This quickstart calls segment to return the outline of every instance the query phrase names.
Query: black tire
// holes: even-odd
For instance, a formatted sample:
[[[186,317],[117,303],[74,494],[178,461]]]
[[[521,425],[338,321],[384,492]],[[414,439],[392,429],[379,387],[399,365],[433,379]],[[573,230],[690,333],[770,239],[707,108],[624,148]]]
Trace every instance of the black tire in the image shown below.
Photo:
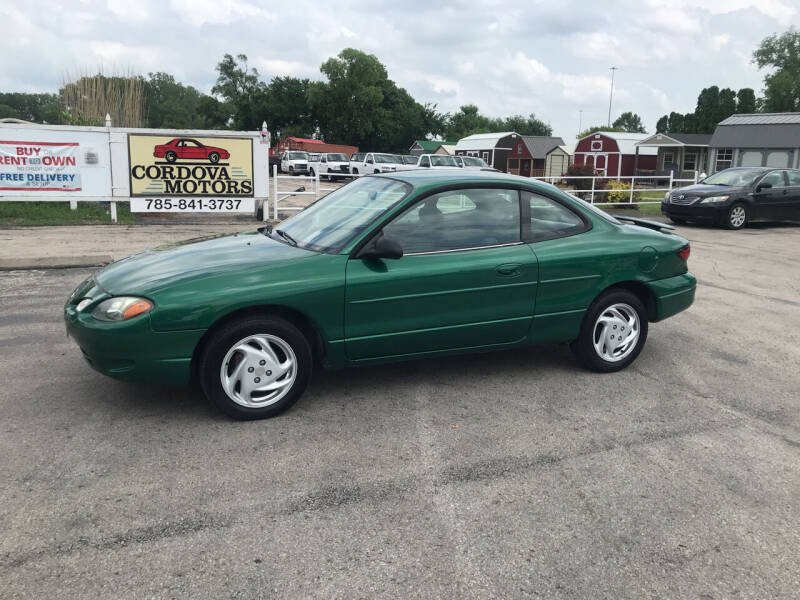
[[[374,170],[374,174],[378,174],[381,172],[378,170]]]
[[[675,223],[676,224],[684,224],[688,221],[687,220],[683,218],[674,217],[670,216],[669,218],[671,222]]]
[[[214,163],[218,163],[220,159],[220,155],[216,152],[213,152],[208,155],[209,162]]]
[[[291,166],[288,167],[288,172],[289,176],[294,176],[294,168]]]
[[[312,177],[314,177],[315,174],[313,169],[310,169],[309,171],[309,175]]]
[[[167,163],[172,163],[176,162],[177,158],[177,154],[173,151],[168,151],[165,155],[165,159]]]
[[[355,167],[352,171],[353,174],[358,175],[359,173],[358,169],[356,168]]]
[[[198,371],[202,390],[212,404],[227,415],[238,420],[252,420],[272,417],[281,413],[293,405],[303,393],[309,382],[313,366],[311,346],[305,336],[291,323],[278,317],[266,316],[262,317],[249,317],[229,323],[214,331],[204,347],[198,363]],[[222,381],[222,371],[224,358],[243,340],[253,335],[267,335],[278,339],[289,346],[294,355],[296,368],[294,372],[294,381],[284,395],[269,405],[258,407],[249,407],[237,402],[225,391]],[[260,374],[263,378],[272,373],[268,371]],[[256,369],[253,373],[254,382],[259,373]],[[241,377],[250,377],[249,373],[243,373]],[[231,363],[238,354],[234,353],[231,359]],[[277,352],[282,352],[278,346]]]
[[[745,227],[749,220],[749,216],[747,207],[744,203],[738,202],[733,204],[725,215],[723,224],[727,229],[734,230],[738,230]]]
[[[641,351],[646,341],[648,330],[648,314],[641,300],[634,294],[626,290],[612,288],[599,296],[589,308],[584,318],[579,336],[571,344],[571,349],[582,363],[590,370],[607,373],[622,370],[634,361]],[[594,340],[599,317],[614,305],[624,305],[634,310],[638,317],[639,334],[638,338],[624,357],[616,361],[607,360],[601,356],[595,348]]]

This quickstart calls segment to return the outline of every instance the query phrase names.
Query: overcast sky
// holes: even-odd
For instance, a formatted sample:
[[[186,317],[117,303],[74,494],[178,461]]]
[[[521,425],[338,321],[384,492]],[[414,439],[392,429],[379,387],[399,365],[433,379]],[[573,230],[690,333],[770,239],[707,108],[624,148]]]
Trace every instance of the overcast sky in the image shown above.
[[[753,49],[764,36],[800,25],[800,3],[796,0],[645,0],[592,2],[488,1],[394,0],[265,2],[258,0],[40,0],[20,2],[0,1],[0,46],[4,58],[0,76],[0,91],[56,91],[67,74],[91,71],[165,71],[207,93],[217,77],[214,68],[224,53],[244,53],[266,80],[278,74],[319,79],[319,64],[349,45],[376,55],[387,68],[390,77],[422,103],[433,102],[443,111],[455,111],[461,104],[474,103],[488,116],[535,113],[570,144],[579,128],[579,110],[583,109],[583,127],[606,123],[609,97],[609,66],[617,66],[612,117],[629,110],[640,113],[649,132],[659,116],[671,110],[693,111],[698,91],[706,86],[761,88],[763,76],[750,61]]]

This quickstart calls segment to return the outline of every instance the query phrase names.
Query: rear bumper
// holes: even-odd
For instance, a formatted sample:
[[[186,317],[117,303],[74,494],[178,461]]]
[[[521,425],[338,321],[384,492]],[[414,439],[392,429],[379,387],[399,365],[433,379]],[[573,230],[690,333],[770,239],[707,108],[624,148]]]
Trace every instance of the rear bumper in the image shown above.
[[[123,322],[101,322],[85,315],[78,315],[72,306],[66,306],[64,315],[67,333],[77,344],[85,360],[93,369],[107,376],[126,381],[145,381],[170,385],[185,386],[190,382],[192,355],[205,330],[158,332],[152,330],[149,315]]]
[[[655,315],[654,322],[662,320],[686,309],[693,303],[696,289],[696,278],[689,272],[685,274],[661,280],[652,281],[647,284],[653,292],[655,297]]]

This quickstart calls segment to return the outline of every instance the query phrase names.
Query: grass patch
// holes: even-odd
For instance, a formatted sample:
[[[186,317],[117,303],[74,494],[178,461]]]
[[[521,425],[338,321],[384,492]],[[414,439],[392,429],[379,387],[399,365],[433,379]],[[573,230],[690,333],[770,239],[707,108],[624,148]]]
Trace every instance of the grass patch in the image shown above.
[[[638,204],[636,209],[619,208],[619,207],[611,205],[597,206],[601,209],[611,214],[617,214],[624,216],[646,218],[656,216],[661,216],[661,208],[660,204]]]
[[[96,202],[78,202],[77,210],[71,210],[68,202],[8,202],[0,201],[0,226],[37,226],[60,225],[112,224],[109,204]],[[131,213],[127,203],[117,202],[118,223],[125,224],[136,222],[136,216]]]

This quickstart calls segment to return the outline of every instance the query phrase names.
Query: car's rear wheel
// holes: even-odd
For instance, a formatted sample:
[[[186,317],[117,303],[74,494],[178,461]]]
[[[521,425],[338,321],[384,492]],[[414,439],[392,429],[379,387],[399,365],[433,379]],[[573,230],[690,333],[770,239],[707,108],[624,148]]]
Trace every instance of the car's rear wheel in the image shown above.
[[[220,154],[216,152],[211,152],[208,156],[209,161],[212,163],[218,163],[220,159]]]
[[[621,370],[633,362],[641,351],[647,338],[648,322],[647,311],[639,298],[628,290],[612,289],[597,298],[586,313],[578,338],[572,342],[572,349],[584,365],[590,369],[601,372],[612,372]]]
[[[177,160],[177,156],[176,152],[172,151],[168,151],[165,155],[165,160],[169,163],[173,163]]]
[[[747,207],[741,203],[735,203],[729,210],[726,216],[725,227],[729,229],[736,230],[743,228],[746,224],[748,219]]]
[[[209,400],[224,413],[236,419],[249,420],[272,417],[284,411],[297,401],[307,386],[312,370],[312,353],[308,339],[291,323],[278,317],[254,317],[233,322],[214,332],[204,349],[198,365],[202,389]]]

